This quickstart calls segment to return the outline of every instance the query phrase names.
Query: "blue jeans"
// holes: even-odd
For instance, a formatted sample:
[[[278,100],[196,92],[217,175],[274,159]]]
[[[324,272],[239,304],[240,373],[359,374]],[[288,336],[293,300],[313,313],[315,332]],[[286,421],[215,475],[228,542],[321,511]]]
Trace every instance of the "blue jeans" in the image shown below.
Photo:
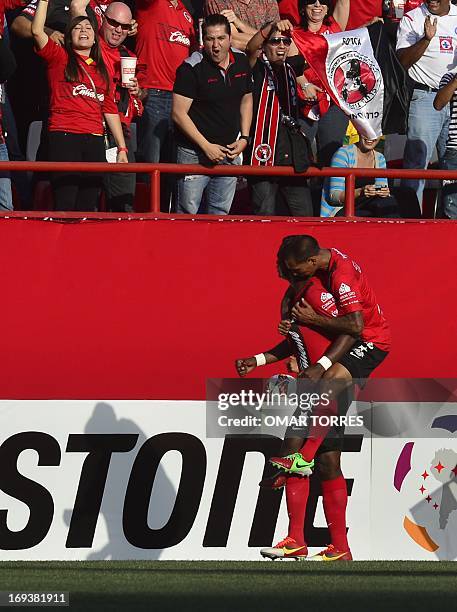
[[[203,194],[204,192],[207,208],[207,213],[219,215],[228,214],[234,197],[237,181],[237,177],[221,176],[190,175],[180,176],[177,182],[177,190],[176,213],[198,214]],[[208,159],[202,153],[198,153],[194,150],[178,146],[177,155],[177,163],[188,164],[199,164],[208,165]],[[241,157],[239,156],[234,160],[225,160],[220,164],[227,165],[241,165]]]
[[[137,139],[138,139],[137,155],[139,160],[150,163],[158,163],[162,156],[162,161],[171,161],[171,138],[173,127],[171,116],[172,102],[172,92],[170,91],[155,89],[149,89],[147,98],[144,103],[144,111],[138,125]]]
[[[414,169],[427,168],[435,146],[436,146],[440,164],[444,158],[449,124],[449,103],[440,111],[434,110],[433,103],[436,93],[414,89],[411,101],[408,118],[407,140],[404,152],[404,168]],[[405,187],[411,187],[416,193],[421,205],[425,180],[411,180],[403,179],[400,184]]]
[[[0,173],[0,210],[13,210],[12,198],[11,183],[10,175],[7,171],[6,173]],[[8,153],[6,144],[2,143],[4,144],[0,144],[0,161],[9,161]]]
[[[449,181],[443,181],[442,198],[443,209],[446,216],[451,219],[457,219],[457,181],[447,182]],[[444,170],[457,170],[457,149],[448,148],[450,149],[446,149],[445,155],[441,165]]]

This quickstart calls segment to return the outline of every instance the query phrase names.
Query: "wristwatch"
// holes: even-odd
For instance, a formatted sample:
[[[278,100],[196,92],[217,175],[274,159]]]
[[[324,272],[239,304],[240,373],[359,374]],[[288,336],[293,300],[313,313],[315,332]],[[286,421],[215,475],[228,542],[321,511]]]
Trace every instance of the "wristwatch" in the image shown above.
[[[251,137],[246,135],[241,135],[239,138],[240,141],[241,139],[246,140],[247,144],[250,145],[252,141]]]

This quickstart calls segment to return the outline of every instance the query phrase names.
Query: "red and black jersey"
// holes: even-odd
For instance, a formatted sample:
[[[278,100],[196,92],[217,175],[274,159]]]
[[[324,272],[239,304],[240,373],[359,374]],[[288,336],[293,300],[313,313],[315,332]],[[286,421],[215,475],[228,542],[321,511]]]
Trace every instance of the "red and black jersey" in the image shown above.
[[[138,33],[136,39],[136,51],[139,63],[138,72],[138,80],[141,87],[172,91],[177,69],[185,59],[189,56],[191,47],[195,47],[195,34],[192,17],[180,0],[175,8],[168,0],[136,0],[136,16],[138,23]]]
[[[334,296],[328,292],[318,277],[312,277],[306,283],[304,287],[299,290],[291,301],[286,307],[289,312],[282,312],[282,317],[291,318],[291,308],[303,297],[319,315],[326,317],[338,317],[338,311]],[[303,341],[310,360],[310,365],[318,360],[325,352],[335,336],[321,328],[317,328],[306,326],[296,325]],[[300,338],[288,337],[291,342],[294,349],[294,353],[300,363],[296,344],[300,342]]]
[[[375,295],[359,265],[346,255],[336,249],[332,248],[328,271],[321,270],[316,274],[334,297],[340,316],[355,312],[362,312],[364,327],[361,337],[363,341],[372,343],[379,348],[385,351],[389,351],[391,342],[390,328],[378,303]]]
[[[72,83],[65,80],[64,70],[68,60],[67,52],[59,45],[50,39],[42,49],[35,52],[47,62],[50,93],[50,106],[49,131],[62,131],[81,134],[103,134],[103,113],[117,114],[117,109],[110,89],[106,87],[105,83],[97,70],[95,61],[77,54],[78,59],[93,81],[96,91],[92,87],[90,80],[83,70],[80,71],[80,80]]]

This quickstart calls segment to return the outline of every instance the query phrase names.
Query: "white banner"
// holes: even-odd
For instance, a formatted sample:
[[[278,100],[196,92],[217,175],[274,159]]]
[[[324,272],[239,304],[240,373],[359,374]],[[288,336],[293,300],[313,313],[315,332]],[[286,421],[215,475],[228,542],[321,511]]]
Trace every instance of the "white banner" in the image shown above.
[[[361,28],[356,30],[324,35],[328,44],[328,52],[325,63],[327,80],[341,107],[361,134],[370,139],[374,139],[382,135],[383,102],[384,98],[384,85],[381,71],[378,63],[374,56],[369,34],[367,28]]]
[[[2,560],[169,559],[260,560],[258,550],[283,538],[287,532],[287,514],[281,492],[260,493],[258,485],[266,460],[277,441],[273,437],[253,438],[238,436],[224,439],[206,439],[205,403],[168,401],[0,401],[0,545]],[[457,454],[455,433],[445,439],[356,439],[342,455],[342,465],[350,493],[347,516],[348,536],[355,559],[455,559],[457,555],[457,497],[455,481]],[[311,496],[308,504],[307,537],[312,554],[329,542],[320,498]]]

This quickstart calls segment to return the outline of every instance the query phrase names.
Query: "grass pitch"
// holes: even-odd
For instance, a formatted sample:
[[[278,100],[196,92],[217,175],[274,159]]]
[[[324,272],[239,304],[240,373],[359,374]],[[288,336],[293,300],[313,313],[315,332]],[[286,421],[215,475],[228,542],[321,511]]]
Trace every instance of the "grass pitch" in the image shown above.
[[[337,612],[374,611],[393,612],[404,610],[422,611],[455,609],[457,601],[457,564],[453,562],[386,562],[312,563],[287,561],[241,562],[96,561],[92,562],[4,562],[0,564],[0,591],[70,591],[70,609],[88,612],[132,610],[169,612],[255,612],[259,610],[267,612],[283,612],[333,610]]]

